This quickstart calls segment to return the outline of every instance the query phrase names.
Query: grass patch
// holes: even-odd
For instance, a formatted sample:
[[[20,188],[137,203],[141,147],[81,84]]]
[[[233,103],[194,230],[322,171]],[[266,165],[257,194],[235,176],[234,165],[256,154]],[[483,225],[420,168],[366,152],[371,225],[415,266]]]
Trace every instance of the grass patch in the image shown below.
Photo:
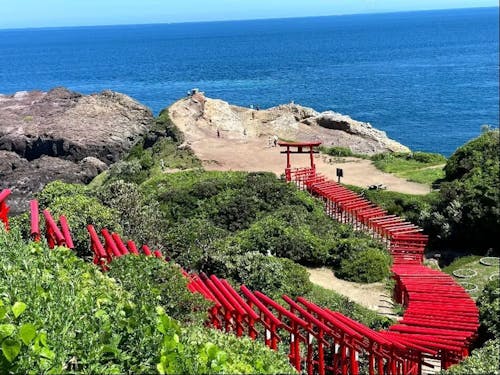
[[[439,166],[446,164],[446,159],[443,155],[431,153],[416,152],[414,153],[388,153],[378,154],[371,157],[374,166],[384,172],[395,174],[397,176],[415,182],[426,184],[432,184],[445,177],[444,169]]]
[[[340,157],[355,157],[365,159],[370,158],[366,155],[355,153],[352,152],[350,148],[337,146],[330,147],[324,146],[320,146],[319,148],[320,152],[331,156]]]
[[[497,273],[498,275],[498,267],[492,266],[487,266],[480,263],[479,260],[483,257],[474,255],[470,255],[456,259],[449,266],[445,267],[442,271],[452,276],[457,283],[462,284],[468,283],[476,285],[478,287],[469,293],[474,299],[478,298],[486,283],[488,283],[490,275]],[[468,278],[462,278],[458,277],[453,274],[456,270],[458,274],[461,270],[474,271],[478,274]]]

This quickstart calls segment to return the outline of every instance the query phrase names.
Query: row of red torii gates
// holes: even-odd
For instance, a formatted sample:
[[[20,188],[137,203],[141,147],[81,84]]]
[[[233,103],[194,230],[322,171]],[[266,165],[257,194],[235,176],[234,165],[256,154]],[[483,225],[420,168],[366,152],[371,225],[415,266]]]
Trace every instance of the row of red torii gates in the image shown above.
[[[414,375],[421,374],[423,366],[432,366],[429,360],[439,360],[443,369],[466,358],[475,339],[478,326],[478,311],[472,299],[449,275],[422,266],[423,252],[428,239],[420,229],[385,211],[316,172],[313,155],[319,143],[296,143],[280,142],[280,146],[286,148],[287,159],[286,178],[325,202],[325,211],[334,219],[353,224],[386,241],[394,261],[392,270],[396,285],[393,297],[406,308],[403,318],[387,330],[376,331],[337,312],[319,306],[301,297],[294,300],[283,294],[284,305],[257,291],[252,291],[243,285],[237,290],[229,282],[214,275],[191,273],[181,270],[188,281],[187,286],[192,293],[200,293],[213,304],[209,311],[208,326],[264,342],[269,347],[275,350],[284,345],[288,348],[290,362],[298,370],[313,374],[403,374]],[[111,233],[105,228],[100,230],[100,236],[92,225],[87,226],[95,264],[105,271],[114,258],[129,255],[145,255],[167,260],[161,252],[144,245],[139,249],[132,240],[124,242],[118,233]],[[62,246],[74,248],[69,226],[63,215],[56,223],[49,211],[44,210],[45,234],[49,247]],[[34,199],[30,202],[31,224],[30,232],[33,241],[39,241],[41,237],[38,202]],[[310,167],[292,170],[290,158],[292,153],[310,153]],[[8,208],[6,201],[11,191],[0,191],[0,219],[8,230]]]

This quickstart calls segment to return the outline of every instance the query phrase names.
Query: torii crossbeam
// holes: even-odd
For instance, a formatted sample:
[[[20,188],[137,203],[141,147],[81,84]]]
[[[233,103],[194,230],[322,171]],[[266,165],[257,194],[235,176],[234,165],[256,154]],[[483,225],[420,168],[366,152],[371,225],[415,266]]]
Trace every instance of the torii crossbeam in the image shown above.
[[[291,154],[310,154],[310,171],[314,172],[316,167],[314,161],[313,154],[320,152],[313,148],[320,146],[322,142],[284,142],[281,141],[277,143],[279,146],[285,148],[286,146],[286,151],[281,151],[282,154],[287,154],[287,163],[285,171],[286,180],[291,182]]]

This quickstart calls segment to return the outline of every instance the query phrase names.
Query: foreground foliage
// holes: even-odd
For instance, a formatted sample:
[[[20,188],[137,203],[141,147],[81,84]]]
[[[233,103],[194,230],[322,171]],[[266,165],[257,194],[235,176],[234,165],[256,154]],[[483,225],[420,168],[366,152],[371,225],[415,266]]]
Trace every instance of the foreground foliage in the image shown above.
[[[165,362],[163,357],[166,347],[164,327],[158,324],[158,319],[167,319],[182,330],[183,356],[168,356],[168,364],[183,371],[177,373],[194,373],[196,369],[211,368],[213,372],[232,373],[238,369],[249,374],[267,370],[274,373],[294,373],[285,356],[272,352],[261,344],[245,340],[240,342],[234,337],[225,347],[221,333],[215,333],[198,325],[180,325],[165,313],[165,309],[185,322],[196,320],[205,315],[206,303],[199,296],[188,293],[178,269],[157,259],[130,256],[115,267],[115,279],[109,277],[65,248],[48,249],[44,244],[25,243],[15,227],[10,234],[0,231],[0,340],[1,344],[0,367],[3,373],[151,373],[157,371],[157,365]],[[224,353],[231,355],[232,359],[213,368],[212,353]],[[145,269],[142,277],[135,272],[140,269]],[[123,266],[123,273],[118,272]]]

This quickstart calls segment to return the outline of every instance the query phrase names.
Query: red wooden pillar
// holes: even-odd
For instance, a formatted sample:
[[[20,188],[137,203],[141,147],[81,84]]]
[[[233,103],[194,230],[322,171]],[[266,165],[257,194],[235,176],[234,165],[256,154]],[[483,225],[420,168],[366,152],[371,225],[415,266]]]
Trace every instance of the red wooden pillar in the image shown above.
[[[310,148],[310,163],[311,169],[315,169],[314,159],[313,152],[313,146],[308,147]]]
[[[6,230],[8,231],[9,229],[8,213],[10,208],[9,207],[6,202],[7,197],[11,194],[11,192],[8,188],[4,190],[0,191],[0,222],[3,222],[4,225]]]
[[[39,242],[41,238],[39,224],[39,210],[38,201],[36,200],[31,200],[30,203],[30,215],[31,221],[30,219],[31,224],[30,233],[31,239],[36,242]]]

